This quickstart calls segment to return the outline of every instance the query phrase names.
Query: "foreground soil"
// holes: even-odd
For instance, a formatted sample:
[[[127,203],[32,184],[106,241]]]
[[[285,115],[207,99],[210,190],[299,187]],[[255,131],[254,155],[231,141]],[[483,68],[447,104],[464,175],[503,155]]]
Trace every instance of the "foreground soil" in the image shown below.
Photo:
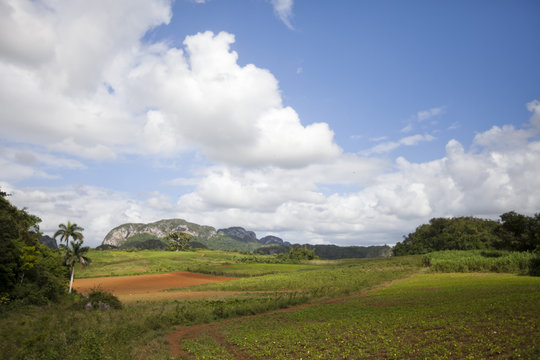
[[[202,298],[234,295],[238,292],[198,292],[178,291],[164,292],[164,290],[186,288],[195,285],[227,281],[233,280],[236,278],[226,277],[220,277],[194,273],[184,272],[175,272],[175,273],[129,276],[109,277],[78,279],[74,280],[74,288],[78,293],[87,294],[93,289],[97,289],[110,292],[124,302],[175,299],[198,299]]]

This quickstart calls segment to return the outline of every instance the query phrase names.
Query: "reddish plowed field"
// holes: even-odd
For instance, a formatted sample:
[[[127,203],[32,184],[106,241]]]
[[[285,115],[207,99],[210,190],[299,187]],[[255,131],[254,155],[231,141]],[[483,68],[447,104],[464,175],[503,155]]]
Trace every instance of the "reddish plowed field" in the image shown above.
[[[213,292],[210,294],[207,292],[163,292],[163,290],[181,288],[185,288],[195,285],[234,280],[234,278],[212,276],[208,275],[185,272],[177,272],[173,273],[131,276],[107,277],[98,278],[76,279],[74,282],[74,288],[80,293],[87,294],[92,289],[96,288],[113,293],[116,296],[122,301],[151,300],[175,299],[186,298],[196,298],[220,295],[228,295],[233,292]]]

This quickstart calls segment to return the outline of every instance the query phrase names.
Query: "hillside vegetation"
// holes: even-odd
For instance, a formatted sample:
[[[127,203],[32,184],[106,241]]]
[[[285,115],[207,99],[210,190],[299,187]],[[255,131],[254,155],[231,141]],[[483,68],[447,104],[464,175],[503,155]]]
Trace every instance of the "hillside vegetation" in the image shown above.
[[[540,213],[530,217],[513,212],[509,212],[500,216],[501,222],[470,217],[444,218],[435,218],[430,220],[429,224],[424,224],[416,228],[415,232],[411,233],[405,237],[403,241],[396,244],[392,253],[397,256],[402,255],[423,254],[435,251],[448,250],[468,250],[481,249],[486,250],[493,249],[513,251],[540,251]]]

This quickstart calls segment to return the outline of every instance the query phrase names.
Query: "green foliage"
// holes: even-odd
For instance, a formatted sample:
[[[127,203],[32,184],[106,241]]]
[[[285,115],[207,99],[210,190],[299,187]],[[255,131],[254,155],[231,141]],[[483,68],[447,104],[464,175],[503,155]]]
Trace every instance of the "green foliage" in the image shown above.
[[[301,261],[302,260],[311,260],[319,258],[315,255],[315,250],[313,249],[308,249],[306,246],[302,247],[298,246],[294,246],[290,248],[289,252],[286,256],[288,259]]]
[[[488,272],[507,273],[535,275],[538,268],[538,262],[539,256],[535,254],[527,252],[521,252],[499,251],[495,250],[485,251],[476,250],[466,251],[446,250],[448,251],[434,252],[423,256],[423,264],[435,272]]]
[[[264,258],[258,256],[255,261],[249,261],[254,257],[243,257],[234,260],[238,263],[220,265],[208,264],[201,265],[194,267],[190,267],[186,270],[193,272],[219,276],[242,277],[262,276],[271,274],[286,273],[296,271],[306,271],[320,268],[320,265],[308,265],[296,263],[288,263],[264,262]],[[269,260],[277,259],[273,257],[268,259]]]
[[[166,248],[167,246],[165,243],[160,240],[154,239],[149,239],[137,244],[136,247],[137,249],[146,250],[162,250]]]
[[[314,249],[317,256],[324,259],[336,259],[359,258],[364,258],[385,257],[391,255],[391,249],[388,245],[380,246],[370,246],[366,247],[358,246],[347,246],[345,247],[333,245],[307,245],[309,249]]]
[[[87,252],[89,251],[89,247],[82,247],[83,241],[81,240],[70,241],[70,244],[68,246],[61,244],[60,247],[64,254],[64,264],[71,268],[71,273],[69,289],[69,293],[71,293],[74,279],[75,264],[80,264],[85,266],[91,263],[91,259],[86,256]]]
[[[310,245],[308,244],[303,246],[314,251],[316,256],[320,258],[333,260],[342,259],[358,258],[381,257],[389,256],[392,254],[392,250],[388,245],[380,246],[370,246],[366,247],[358,246],[347,246],[345,247],[333,245]],[[291,248],[295,246],[276,244],[271,244],[269,245],[264,245],[256,250],[256,254],[282,254],[289,253]]]
[[[140,233],[130,237],[123,243],[118,247],[121,249],[128,249],[132,248],[145,249],[152,249],[147,247],[151,242],[152,240],[156,240],[163,244],[163,248],[166,246],[159,238],[151,234],[147,233]],[[155,246],[152,248],[156,248]]]
[[[84,308],[89,302],[91,304],[92,308],[97,309],[103,308],[103,304],[107,304],[110,308],[115,309],[122,309],[122,304],[118,298],[109,292],[104,291],[99,289],[94,289],[88,294],[88,298],[83,299],[82,304]]]
[[[62,259],[59,253],[48,248],[40,243],[39,223],[41,220],[37,217],[17,208],[9,203],[3,191],[0,200],[0,292],[2,299],[1,304],[6,304],[14,301],[18,303],[43,304],[52,301],[56,301],[65,291],[65,280],[68,274],[62,264]]]
[[[83,237],[82,232],[84,229],[76,224],[68,221],[67,224],[59,224],[59,230],[56,231],[53,237],[55,240],[60,235],[60,242],[65,241],[67,246],[70,238],[71,238],[75,241],[83,241]]]
[[[290,250],[290,246],[286,245],[278,244],[267,244],[269,245],[264,245],[255,250],[255,253],[261,255],[276,255],[288,253]]]
[[[118,247],[113,245],[107,244],[103,244],[96,247],[95,250],[114,250],[119,249]]]
[[[235,239],[228,236],[222,235],[215,235],[208,238],[197,237],[196,240],[197,241],[205,246],[210,249],[232,251],[253,251],[262,246],[257,242],[246,242]]]
[[[167,250],[174,251],[185,251],[191,248],[190,242],[193,238],[193,236],[187,233],[183,232],[173,232],[166,236],[165,239],[168,243]]]
[[[432,218],[429,223],[420,226],[412,233],[405,237],[403,241],[396,244],[393,250],[394,256],[418,254],[423,254],[435,251],[450,250],[493,249],[498,240],[496,232],[500,224],[495,221],[475,218],[471,217],[459,217],[455,218]]]
[[[535,251],[540,253],[540,212],[533,217],[530,217],[516,213],[512,211],[501,215],[501,226],[497,229],[497,233],[499,239],[496,245],[498,248],[515,251]]]
[[[208,247],[202,243],[198,241],[191,241],[190,244],[192,249],[208,249]]]

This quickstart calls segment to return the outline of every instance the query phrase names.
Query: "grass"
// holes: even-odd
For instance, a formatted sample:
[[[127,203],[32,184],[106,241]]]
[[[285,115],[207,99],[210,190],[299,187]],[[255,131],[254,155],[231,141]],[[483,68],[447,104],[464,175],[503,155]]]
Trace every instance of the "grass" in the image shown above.
[[[348,298],[345,302],[307,307],[294,312],[283,312],[228,322],[220,325],[221,337],[225,339],[222,344],[212,343],[212,351],[227,359],[225,343],[253,359],[289,359],[293,358],[312,359],[377,359],[381,358],[398,359],[537,358],[540,354],[540,330],[538,326],[540,319],[540,279],[503,274],[421,274],[398,282],[387,288],[371,292],[365,296]],[[210,332],[201,334],[200,340],[190,340],[184,344],[196,359],[203,358],[202,344],[212,342],[207,338],[216,336]]]
[[[180,325],[186,326],[239,316],[250,315],[304,303],[307,299],[305,295],[294,293],[287,294],[247,294],[242,297],[219,300],[144,302],[123,305],[122,309],[105,311],[95,310],[87,311],[81,310],[82,305],[73,299],[60,304],[55,304],[43,307],[25,307],[0,315],[0,352],[5,359],[169,359],[169,348],[164,338],[173,326]]]
[[[424,255],[423,260],[424,265],[429,267],[433,272],[487,272],[524,274],[533,274],[537,271],[539,256],[535,254],[526,252],[520,252],[475,250],[465,251],[447,250]]]
[[[303,264],[295,264],[279,263],[275,264],[269,263],[240,263],[236,264],[214,265],[203,264],[196,266],[191,266],[187,268],[188,271],[207,274],[220,276],[245,277],[259,276],[280,273],[291,273],[297,271],[313,270],[322,267],[317,265]]]
[[[240,263],[247,256],[236,252],[231,252],[215,250],[198,250],[191,251],[164,251],[152,250],[130,251],[123,250],[101,251],[92,250],[87,254],[92,260],[91,266],[76,269],[76,278],[136,275],[161,273],[205,269],[215,269],[220,266]],[[265,256],[256,256],[261,261],[272,261],[275,257],[267,255]]]
[[[193,286],[189,290],[197,291],[201,290],[208,291],[301,291],[315,298],[344,295],[357,291],[363,290],[394,279],[402,277],[417,271],[421,268],[421,257],[417,256],[408,256],[410,257],[370,259],[359,259],[342,262],[334,262],[323,265],[305,265],[293,272],[282,272],[259,277],[242,278],[234,281]],[[185,288],[180,288],[179,291],[185,291]],[[263,264],[254,264],[258,266]]]
[[[217,300],[168,301],[158,302],[141,302],[124,305],[122,309],[106,311],[82,311],[81,306],[72,300],[43,307],[25,307],[0,314],[0,352],[5,358],[14,359],[168,359],[169,346],[164,340],[166,334],[173,326],[203,323],[240,316],[257,314],[309,302],[320,297],[353,289],[362,290],[416,271],[420,268],[420,257],[407,259],[359,260],[340,262],[323,262],[318,265],[288,264],[273,264],[270,269],[281,273],[239,279],[230,283],[238,282],[241,289],[290,290],[308,289],[310,291],[273,293],[245,293],[236,297]],[[223,252],[208,253],[202,258],[199,253],[145,252],[97,251],[90,255],[95,259],[93,273],[99,273],[108,268],[120,273],[120,267],[125,266],[123,274],[135,272],[144,266],[144,274],[152,270],[155,265],[183,261],[183,266],[204,261],[215,266],[229,262],[243,271],[247,268],[254,272],[265,272],[269,270],[266,263],[245,264],[240,260],[234,265],[234,257],[241,259],[242,255]],[[128,261],[133,256],[135,265]],[[330,287],[328,282],[336,280]]]
[[[0,355],[9,359],[171,359],[166,336],[174,326],[186,326],[229,319],[219,325],[220,337],[209,331],[184,343],[195,358],[233,358],[238,354],[230,352],[231,347],[253,358],[337,358],[536,358],[539,350],[533,346],[540,343],[539,327],[540,278],[502,274],[453,274],[431,273],[417,275],[395,283],[390,287],[358,296],[365,291],[425,270],[422,266],[422,256],[311,262],[294,264],[277,263],[273,256],[254,256],[231,252],[199,250],[191,252],[142,251],[91,251],[92,266],[77,270],[76,277],[128,275],[194,270],[244,277],[228,282],[195,286],[191,290],[218,290],[245,291],[240,295],[219,299],[126,303],[121,309],[106,311],[83,311],[76,297],[66,298],[62,303],[39,307],[19,307],[0,313]],[[310,302],[316,304],[327,298],[339,298],[339,302],[311,306],[289,312],[281,312],[239,319],[234,317],[259,314]],[[433,254],[429,261],[432,267],[446,256],[457,260],[461,255]]]

